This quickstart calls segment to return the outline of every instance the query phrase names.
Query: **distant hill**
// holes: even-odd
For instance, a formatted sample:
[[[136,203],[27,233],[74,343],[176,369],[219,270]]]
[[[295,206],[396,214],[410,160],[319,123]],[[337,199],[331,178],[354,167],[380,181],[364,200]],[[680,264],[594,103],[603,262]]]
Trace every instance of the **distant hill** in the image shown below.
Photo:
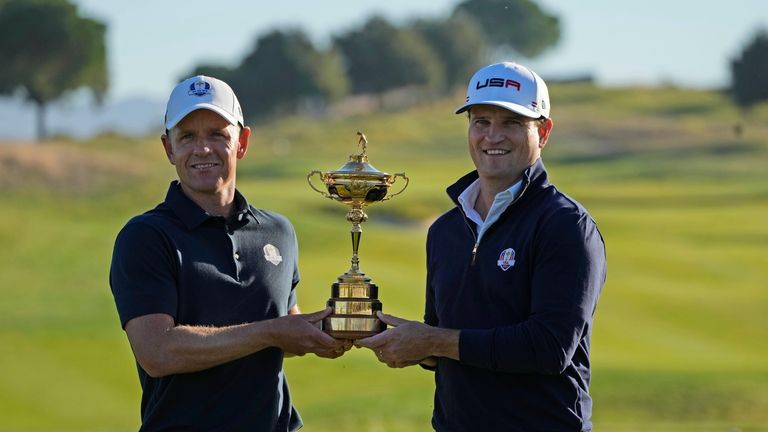
[[[104,132],[115,132],[127,136],[145,136],[150,133],[160,131],[162,127],[161,122],[165,107],[163,101],[140,98],[134,98],[105,103],[101,106],[95,105],[87,98],[75,98],[71,101],[52,103],[47,114],[49,130],[52,135],[65,135],[80,139],[91,137]],[[34,105],[16,98],[0,98],[0,140],[28,141],[35,138],[36,119]]]

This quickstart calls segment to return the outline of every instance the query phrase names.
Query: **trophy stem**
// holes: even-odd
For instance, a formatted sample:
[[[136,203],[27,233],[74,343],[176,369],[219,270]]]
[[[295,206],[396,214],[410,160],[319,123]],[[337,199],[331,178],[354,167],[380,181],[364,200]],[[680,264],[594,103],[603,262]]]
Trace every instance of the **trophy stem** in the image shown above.
[[[354,224],[351,230],[352,248],[353,254],[352,252],[351,267],[349,273],[351,274],[355,274],[359,273],[359,262],[358,251],[362,230],[360,224]]]
[[[348,274],[353,275],[360,274],[359,269],[359,261],[358,252],[361,234],[362,232],[361,223],[367,220],[368,216],[362,209],[362,205],[356,204],[346,215],[348,221],[352,222],[351,236],[352,240],[352,252],[351,267]]]
[[[326,305],[333,308],[333,313],[323,319],[322,328],[326,333],[335,338],[353,340],[371,336],[381,332],[386,329],[386,325],[377,318],[376,312],[382,310],[382,303],[378,299],[378,287],[365,274],[360,272],[358,251],[362,232],[361,223],[368,219],[360,203],[353,203],[352,209],[347,213],[347,220],[351,222],[352,255],[351,264],[349,271],[338,277],[338,281],[332,285],[332,296],[328,301]]]

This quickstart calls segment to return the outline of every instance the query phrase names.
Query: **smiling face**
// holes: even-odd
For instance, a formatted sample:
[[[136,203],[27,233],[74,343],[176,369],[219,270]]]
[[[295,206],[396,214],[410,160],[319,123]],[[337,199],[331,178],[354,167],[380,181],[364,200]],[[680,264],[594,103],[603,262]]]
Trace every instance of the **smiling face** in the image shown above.
[[[538,159],[551,131],[552,125],[551,119],[538,120],[522,116],[506,109],[490,105],[475,105],[470,108],[468,134],[469,152],[482,181],[498,190],[506,189],[520,179],[524,171]]]
[[[183,191],[196,202],[198,199],[209,200],[216,197],[232,200],[234,196],[237,159],[242,159],[247,150],[250,131],[248,127],[241,128],[231,124],[215,112],[205,109],[198,109],[185,117],[165,135],[161,137],[169,161],[175,166]]]

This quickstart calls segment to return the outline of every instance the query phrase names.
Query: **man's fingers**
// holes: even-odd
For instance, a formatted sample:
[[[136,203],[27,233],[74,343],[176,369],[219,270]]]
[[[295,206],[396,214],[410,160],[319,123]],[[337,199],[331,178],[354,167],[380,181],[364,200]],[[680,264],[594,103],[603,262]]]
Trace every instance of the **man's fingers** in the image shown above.
[[[394,327],[395,327],[406,323],[410,321],[392,315],[386,314],[380,311],[377,312],[377,317],[383,322]]]
[[[339,353],[335,351],[322,351],[324,352],[320,352],[316,353],[317,356],[323,358],[334,359],[342,355],[343,353],[344,352]]]
[[[346,341],[333,338],[315,325],[319,322],[326,316],[332,312],[332,308],[328,307],[326,309],[305,315],[301,315],[308,323],[313,324],[312,336],[314,341],[318,342],[324,347],[337,349],[340,347],[344,347]]]
[[[368,348],[374,350],[385,343],[385,341],[382,333],[376,335],[365,338],[355,340],[354,345],[359,348],[361,347]]]
[[[331,348],[332,347],[336,349],[341,348],[343,351],[344,344],[343,340],[336,339],[332,337],[324,332],[317,330],[317,339],[323,346]]]
[[[340,357],[346,353],[350,349],[351,345],[348,346],[346,343],[350,341],[336,341],[337,343],[341,342],[341,344],[337,344],[334,348],[325,350],[317,351],[316,355],[320,357],[333,359]]]
[[[315,312],[301,315],[303,318],[309,322],[314,324],[320,321],[327,316],[332,312],[332,307],[328,307],[323,310]]]

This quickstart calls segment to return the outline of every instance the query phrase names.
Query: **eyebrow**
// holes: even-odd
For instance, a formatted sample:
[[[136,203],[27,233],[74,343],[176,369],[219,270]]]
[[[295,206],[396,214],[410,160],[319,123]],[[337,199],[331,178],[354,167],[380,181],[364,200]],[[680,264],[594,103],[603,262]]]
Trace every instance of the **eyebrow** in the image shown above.
[[[524,121],[530,118],[521,115],[511,114],[506,114],[501,118],[504,120],[509,120]],[[494,116],[491,114],[484,115],[482,114],[477,114],[479,115],[474,115],[469,118],[474,119],[480,119],[478,118],[486,119]]]
[[[206,133],[217,132],[221,132],[228,131],[229,124],[225,127],[211,127],[206,129],[205,131]],[[179,126],[179,127],[174,128],[180,133],[190,132],[194,132],[198,129],[197,128],[193,127],[184,128]]]

